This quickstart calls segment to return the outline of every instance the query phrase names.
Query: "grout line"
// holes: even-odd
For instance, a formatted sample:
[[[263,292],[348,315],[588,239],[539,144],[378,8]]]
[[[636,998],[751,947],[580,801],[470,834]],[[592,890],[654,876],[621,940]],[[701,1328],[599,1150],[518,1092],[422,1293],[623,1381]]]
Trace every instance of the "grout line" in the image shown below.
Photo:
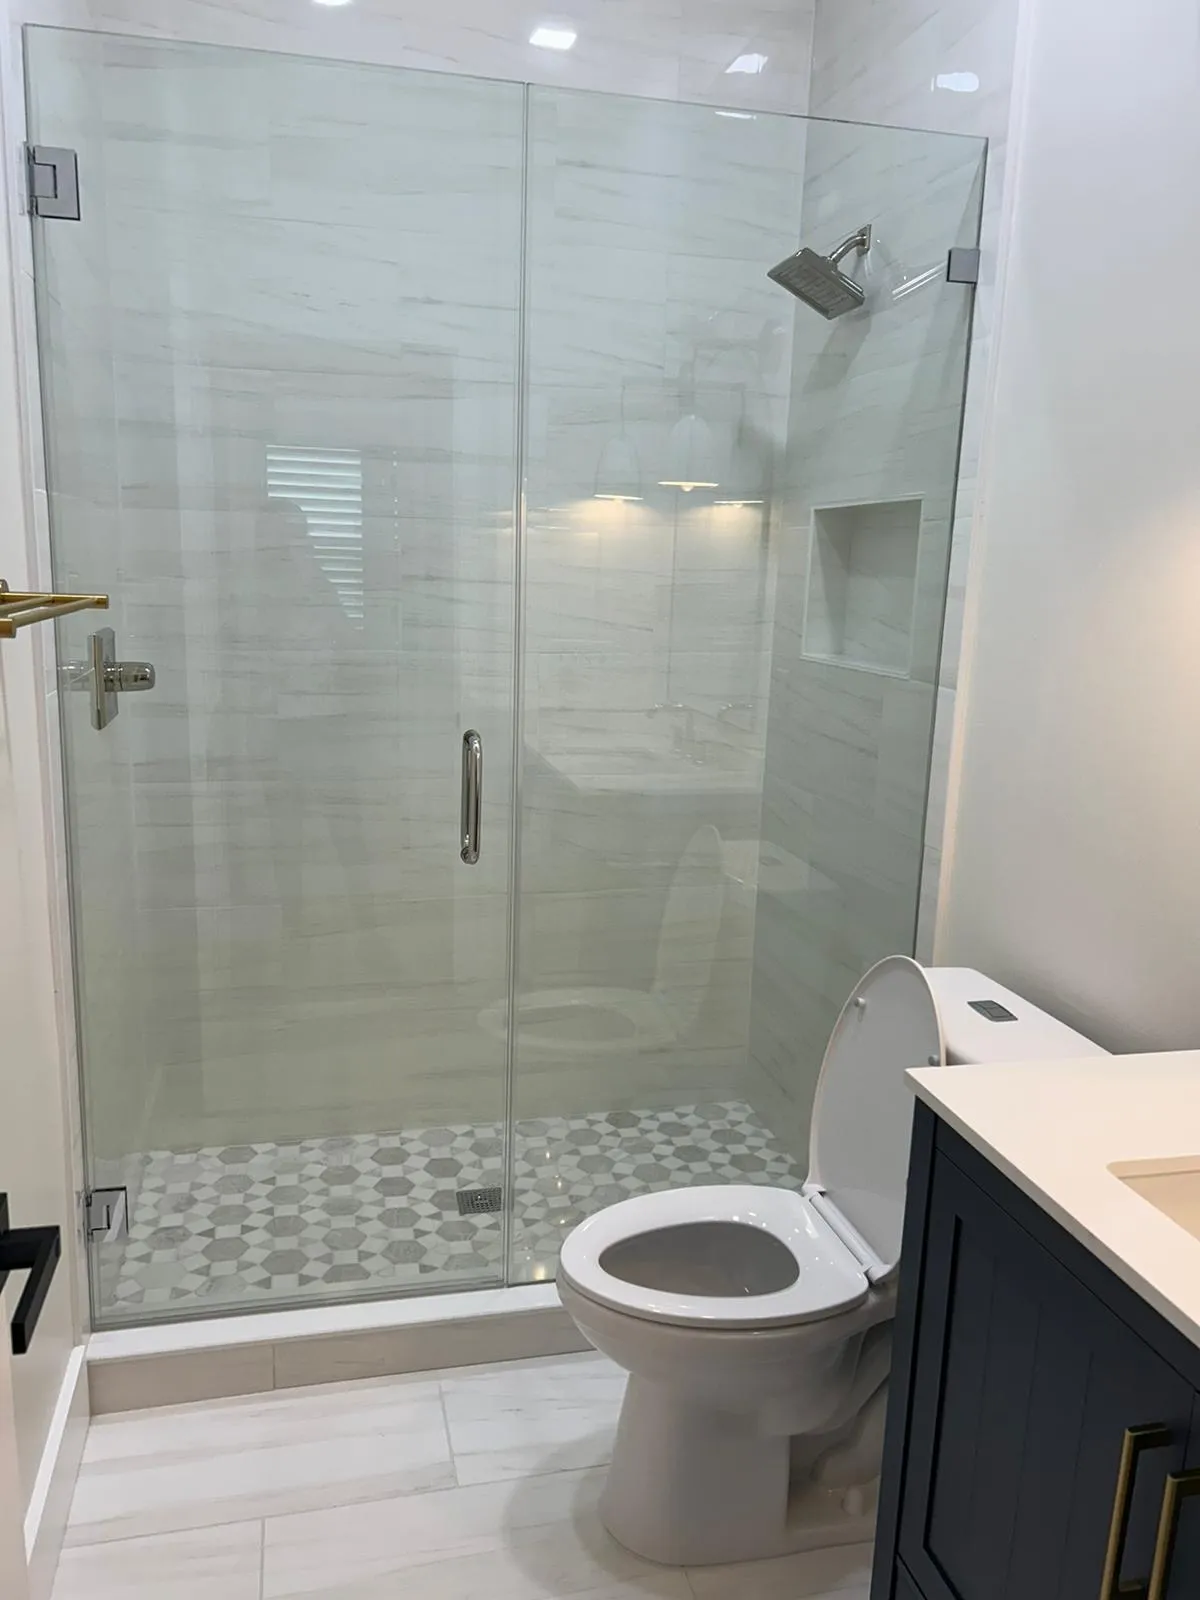
[[[438,1378],[438,1391],[451,1469],[455,1487],[463,1488],[458,1469],[457,1454],[453,1446],[448,1414],[446,1407],[445,1379]]]
[[[110,1538],[99,1537],[63,1546],[63,1553],[72,1550],[96,1550],[143,1540],[206,1532],[211,1530],[251,1525],[257,1522],[265,1522],[265,1517],[242,1517],[178,1526],[146,1528],[139,1532],[129,1533]],[[68,1524],[68,1529],[78,1525]]]

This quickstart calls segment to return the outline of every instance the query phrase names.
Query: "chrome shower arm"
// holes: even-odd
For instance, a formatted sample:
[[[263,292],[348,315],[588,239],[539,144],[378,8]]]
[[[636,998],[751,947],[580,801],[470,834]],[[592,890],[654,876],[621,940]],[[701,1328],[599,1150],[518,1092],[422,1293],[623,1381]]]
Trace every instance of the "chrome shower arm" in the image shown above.
[[[828,259],[832,264],[837,265],[852,250],[857,249],[860,254],[864,254],[871,248],[872,226],[868,223],[848,237],[831,252]]]

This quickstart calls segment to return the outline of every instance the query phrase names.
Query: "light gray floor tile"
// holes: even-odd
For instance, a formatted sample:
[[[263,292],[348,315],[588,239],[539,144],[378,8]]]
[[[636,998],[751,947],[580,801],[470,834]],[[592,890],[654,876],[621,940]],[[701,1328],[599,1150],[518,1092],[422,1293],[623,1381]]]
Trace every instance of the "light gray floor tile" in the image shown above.
[[[607,1597],[611,1600],[689,1600],[686,1575],[641,1561],[610,1538],[600,1525],[595,1506],[603,1480],[603,1472],[567,1472],[515,1481],[471,1486],[388,1502],[347,1507],[303,1517],[272,1518],[267,1524],[264,1560],[264,1600],[293,1600],[300,1596],[331,1600],[562,1600],[575,1596]]]
[[[627,1374],[601,1355],[588,1354],[509,1364],[448,1375],[442,1385],[451,1445],[459,1484],[474,1484],[602,1465],[608,1462]]]
[[[95,1419],[89,1434],[67,1535],[69,1544],[84,1544],[406,1494],[450,1485],[455,1482],[438,1383],[397,1377],[370,1383],[284,1392]]]
[[[855,1545],[800,1553],[781,1558],[723,1566],[688,1569],[688,1575],[696,1600],[811,1600],[835,1594],[841,1600],[866,1600],[871,1570],[871,1545]]]
[[[73,1548],[62,1554],[52,1600],[259,1600],[262,1524],[255,1521]]]
[[[587,1354],[353,1383],[102,1418],[93,1423],[55,1600],[605,1600],[867,1600],[871,1549],[862,1545],[772,1560],[681,1572],[644,1562],[608,1537],[597,1511],[608,1448],[625,1376],[605,1359]],[[455,1486],[454,1461],[467,1482]]]

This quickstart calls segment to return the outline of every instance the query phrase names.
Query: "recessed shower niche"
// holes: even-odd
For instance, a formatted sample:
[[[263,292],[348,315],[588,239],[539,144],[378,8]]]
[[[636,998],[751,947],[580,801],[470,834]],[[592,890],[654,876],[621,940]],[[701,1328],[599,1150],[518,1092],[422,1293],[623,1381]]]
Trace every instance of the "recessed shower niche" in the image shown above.
[[[807,657],[894,676],[907,676],[910,671],[913,619],[922,501],[913,499],[813,507],[802,653]]]

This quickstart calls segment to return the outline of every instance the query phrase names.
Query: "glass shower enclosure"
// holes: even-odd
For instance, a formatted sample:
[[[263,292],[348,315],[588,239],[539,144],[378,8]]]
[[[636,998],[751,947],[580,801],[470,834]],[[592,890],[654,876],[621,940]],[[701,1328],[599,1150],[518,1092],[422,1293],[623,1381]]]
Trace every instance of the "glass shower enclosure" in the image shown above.
[[[947,250],[976,244],[984,147],[976,140],[246,51],[38,28],[26,31],[30,141],[78,152],[81,220],[34,219],[40,366],[56,582],[113,596],[109,615],[64,618],[58,634],[88,1183],[105,1194],[91,1260],[96,1325],[547,1278],[563,1233],[596,1207],[657,1186],[802,1178],[812,1094],[828,1028],[863,967],[913,942],[971,291],[945,279]],[[864,310],[828,323],[765,277],[802,240],[822,251],[869,221]],[[153,689],[125,692],[124,661],[153,663]]]

